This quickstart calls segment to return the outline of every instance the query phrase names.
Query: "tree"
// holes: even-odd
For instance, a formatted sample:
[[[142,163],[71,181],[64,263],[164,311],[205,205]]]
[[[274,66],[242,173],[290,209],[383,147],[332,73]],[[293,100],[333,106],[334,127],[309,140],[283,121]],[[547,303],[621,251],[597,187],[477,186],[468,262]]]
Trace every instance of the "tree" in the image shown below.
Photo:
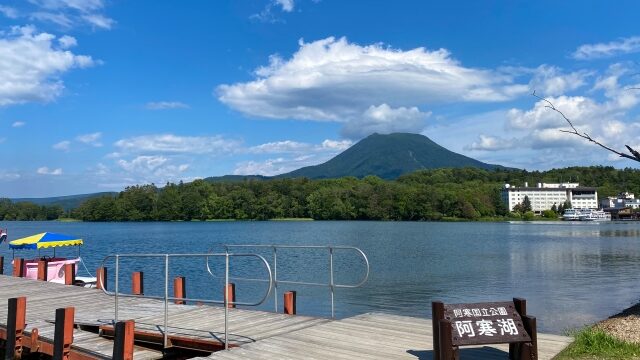
[[[523,200],[522,205],[524,212],[531,211],[532,211],[532,208],[530,200],[527,195],[526,197],[526,194]]]
[[[551,208],[550,210],[554,212],[554,213],[558,213],[558,209],[555,203],[554,203]]]
[[[567,199],[567,201],[566,199],[563,205],[563,208],[564,210],[569,209],[573,208],[572,207],[572,206],[571,202]]]

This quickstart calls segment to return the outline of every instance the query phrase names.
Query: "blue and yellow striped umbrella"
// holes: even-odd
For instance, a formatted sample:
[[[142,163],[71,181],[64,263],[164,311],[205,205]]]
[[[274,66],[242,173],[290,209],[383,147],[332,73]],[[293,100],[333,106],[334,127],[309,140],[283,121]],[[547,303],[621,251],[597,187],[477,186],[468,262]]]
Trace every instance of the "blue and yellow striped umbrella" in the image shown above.
[[[83,244],[83,240],[76,237],[67,235],[46,232],[15,240],[9,242],[9,247],[12,249],[36,249],[57,247],[64,246],[75,246]]]

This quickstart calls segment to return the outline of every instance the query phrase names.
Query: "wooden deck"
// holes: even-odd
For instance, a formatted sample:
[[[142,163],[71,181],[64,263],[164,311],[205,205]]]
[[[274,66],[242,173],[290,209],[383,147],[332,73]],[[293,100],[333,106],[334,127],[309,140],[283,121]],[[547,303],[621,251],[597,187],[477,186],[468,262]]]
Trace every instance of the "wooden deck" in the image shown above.
[[[216,352],[207,358],[215,359],[432,359],[431,321],[426,319],[380,314],[366,314],[340,320],[332,320],[302,316],[293,316],[253,310],[229,309],[230,344],[236,347],[229,351]],[[6,324],[8,298],[23,296],[27,297],[27,331],[38,327],[41,337],[53,339],[55,308],[75,306],[75,323],[92,326],[111,324],[114,316],[114,298],[103,294],[100,290],[75,287],[5,276],[0,276],[0,324]],[[224,309],[220,307],[169,304],[169,334],[180,338],[213,342],[224,340]],[[135,329],[162,336],[164,305],[162,301],[139,298],[120,298],[119,320],[132,319],[136,321]],[[113,350],[113,342],[92,332],[75,329],[73,348],[109,359]],[[539,334],[538,339],[540,359],[550,359],[567,345],[572,339],[562,336]],[[506,358],[506,346],[466,348],[461,352],[461,358],[482,359]],[[134,354],[134,359],[156,359],[162,357],[162,352],[137,345]]]

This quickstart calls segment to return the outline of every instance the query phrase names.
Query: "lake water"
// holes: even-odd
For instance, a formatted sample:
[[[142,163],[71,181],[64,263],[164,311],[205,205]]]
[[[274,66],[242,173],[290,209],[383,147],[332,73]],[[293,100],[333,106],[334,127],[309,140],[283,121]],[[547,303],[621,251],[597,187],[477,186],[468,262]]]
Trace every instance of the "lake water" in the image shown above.
[[[258,244],[347,245],[359,247],[367,254],[371,265],[369,281],[359,289],[337,289],[335,297],[337,318],[372,311],[377,311],[430,318],[430,301],[441,300],[448,303],[489,301],[523,297],[528,300],[529,313],[538,318],[538,326],[541,331],[557,333],[605,318],[637,302],[640,298],[640,223],[467,223],[407,222],[202,222],[180,223],[72,223],[50,222],[4,222],[0,226],[9,228],[9,240],[45,231],[77,235],[85,239],[82,256],[90,270],[94,271],[106,255],[120,253],[201,253],[213,248],[220,252],[222,244]],[[327,250],[306,251],[280,250],[278,254],[278,279],[323,282],[328,281]],[[187,277],[187,292],[189,297],[221,299],[222,285],[220,280],[208,276],[204,259],[171,259],[170,276],[183,275]],[[130,272],[144,270],[146,294],[163,294],[164,259],[122,260],[120,289],[130,289]],[[330,295],[326,288],[280,286],[279,291],[293,289],[298,291],[298,313],[330,317]],[[353,253],[338,250],[335,255],[336,283],[352,283],[363,276],[363,262]],[[265,273],[254,260],[234,259],[232,263],[232,274],[264,278]],[[238,301],[251,302],[258,299],[265,286],[261,284],[237,281]],[[222,274],[221,260],[210,260],[214,272]],[[11,258],[11,252],[5,243],[0,248],[0,255]],[[110,285],[113,290],[113,262],[109,262]],[[57,254],[75,254],[75,249],[59,249]],[[273,310],[273,299],[260,307]],[[16,254],[25,257],[33,256],[34,252],[24,251]],[[261,251],[268,260],[272,253]],[[41,254],[52,254],[49,249]],[[7,262],[5,272],[11,267]]]

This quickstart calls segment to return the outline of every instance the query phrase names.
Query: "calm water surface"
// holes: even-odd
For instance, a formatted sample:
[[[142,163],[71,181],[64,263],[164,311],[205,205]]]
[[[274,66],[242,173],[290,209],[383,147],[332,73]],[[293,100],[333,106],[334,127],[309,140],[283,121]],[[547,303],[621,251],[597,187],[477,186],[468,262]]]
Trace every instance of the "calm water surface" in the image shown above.
[[[528,299],[529,312],[538,317],[538,325],[542,331],[557,333],[605,318],[637,302],[640,298],[639,278],[640,274],[640,223],[457,223],[399,222],[222,222],[168,223],[97,223],[7,222],[0,225],[9,228],[9,240],[45,231],[77,235],[85,239],[82,256],[91,272],[98,267],[105,255],[119,253],[198,253],[221,248],[221,244],[272,244],[349,245],[359,247],[368,255],[371,265],[371,275],[364,287],[357,289],[339,289],[336,293],[336,316],[343,317],[370,311],[378,311],[424,317],[430,317],[430,303],[433,299],[448,302],[475,302],[523,297]],[[302,252],[282,249],[278,254],[278,279],[323,282],[328,280],[328,251]],[[221,282],[209,276],[203,259],[176,259],[171,261],[170,276],[183,275],[187,277],[187,296],[211,299],[221,299]],[[145,270],[145,293],[160,295],[163,291],[164,261],[160,260],[122,261],[120,287],[130,289],[130,272]],[[280,292],[291,289],[298,290],[298,313],[324,316],[330,316],[330,298],[327,289],[281,285]],[[363,274],[363,262],[351,252],[339,252],[335,254],[336,281],[343,284],[356,282]],[[233,260],[231,273],[245,276],[264,277],[265,273],[254,260]],[[265,288],[262,284],[237,281],[238,301],[256,301]],[[223,269],[221,261],[211,260],[211,267],[219,274]],[[4,243],[0,248],[0,255],[12,256]],[[273,310],[274,305],[271,299],[261,307]],[[63,249],[58,254],[75,254],[75,250]],[[35,252],[23,251],[20,256],[31,257]],[[270,252],[261,251],[270,260]],[[112,262],[109,274],[114,275]]]

